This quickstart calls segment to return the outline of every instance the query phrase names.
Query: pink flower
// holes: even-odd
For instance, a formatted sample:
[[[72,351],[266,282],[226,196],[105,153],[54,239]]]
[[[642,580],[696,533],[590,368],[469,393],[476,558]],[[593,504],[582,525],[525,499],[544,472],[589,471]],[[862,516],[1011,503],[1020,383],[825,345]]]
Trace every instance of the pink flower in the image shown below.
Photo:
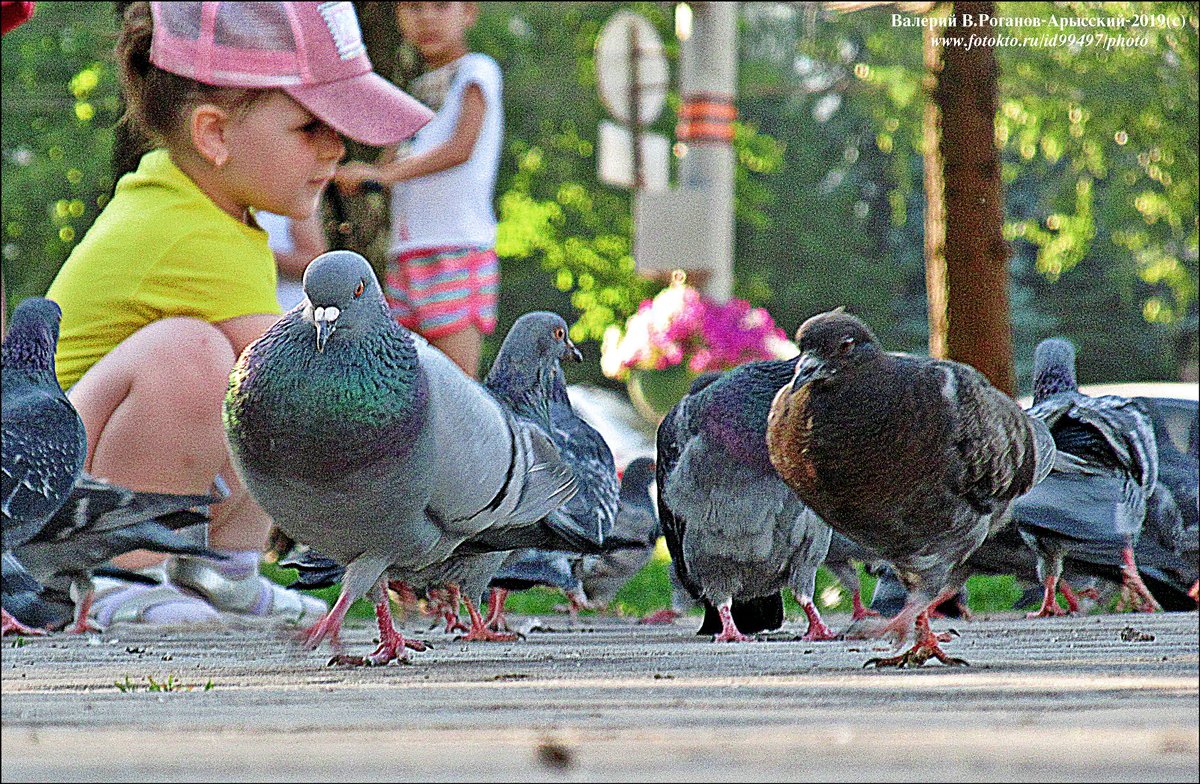
[[[625,378],[630,369],[664,369],[684,362],[691,373],[728,369],[747,362],[795,356],[799,351],[763,308],[754,308],[746,300],[736,299],[717,304],[677,278],[653,298],[640,303],[637,313],[629,318],[623,332],[615,326],[608,329],[602,348],[602,368],[609,377]]]

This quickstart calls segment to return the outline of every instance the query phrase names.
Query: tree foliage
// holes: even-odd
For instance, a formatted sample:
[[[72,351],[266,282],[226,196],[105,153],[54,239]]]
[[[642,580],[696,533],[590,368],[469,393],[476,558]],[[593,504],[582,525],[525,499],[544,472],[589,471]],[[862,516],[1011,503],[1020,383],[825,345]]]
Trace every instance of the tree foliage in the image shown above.
[[[1137,28],[1138,44],[1105,50],[1097,46],[999,47],[1000,95],[997,128],[1006,192],[1006,236],[1011,240],[1011,298],[1019,376],[1026,381],[1034,343],[1050,333],[1066,334],[1079,344],[1082,379],[1174,378],[1196,335],[1197,209],[1197,12],[1187,3],[1005,3],[1000,16],[1039,18],[1161,14],[1183,20],[1183,25]],[[921,30],[892,26],[890,8],[834,16],[812,4],[742,3],[737,137],[735,294],[765,307],[788,332],[816,311],[844,304],[867,319],[890,347],[923,352],[926,344],[921,136],[922,83]],[[679,66],[669,3],[484,3],[470,42],[499,61],[505,76],[506,137],[497,192],[502,277],[500,327],[484,349],[490,352],[518,314],[540,307],[567,315],[577,339],[597,338],[607,324],[621,321],[659,287],[633,271],[629,193],[597,182],[595,131],[604,114],[597,97],[593,50],[598,30],[616,8],[630,7],[652,20],[666,44],[673,71]],[[111,54],[117,21],[111,3],[41,3],[33,20],[3,39],[3,261],[10,302],[42,292],[110,194],[111,131],[119,108]],[[416,72],[411,52],[384,59],[370,40],[377,66],[402,82]],[[678,97],[674,90],[654,130],[671,136]],[[589,362],[571,377],[600,381],[597,362]]]

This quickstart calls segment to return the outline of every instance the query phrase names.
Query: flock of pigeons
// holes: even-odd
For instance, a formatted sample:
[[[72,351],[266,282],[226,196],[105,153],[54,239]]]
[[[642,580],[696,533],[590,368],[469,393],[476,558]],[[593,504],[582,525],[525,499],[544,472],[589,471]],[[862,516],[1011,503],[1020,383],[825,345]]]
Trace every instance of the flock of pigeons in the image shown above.
[[[582,360],[558,314],[534,311],[516,320],[483,384],[390,318],[373,270],[360,255],[338,250],[314,259],[304,277],[306,299],[244,352],[233,370],[222,414],[238,474],[278,527],[273,544],[299,573],[295,588],[342,584],[330,613],[302,634],[312,649],[328,639],[335,648],[349,604],[365,595],[375,604],[381,643],[369,656],[335,655],[336,664],[382,665],[426,647],[395,628],[389,595],[425,599],[465,640],[511,640],[502,612],[506,592],[543,584],[561,588],[575,609],[606,604],[648,560],[659,535],[665,535],[679,585],[707,610],[701,630],[719,641],[740,641],[784,622],[782,589],[791,588],[809,620],[805,640],[834,639],[812,600],[817,569],[824,562],[854,594],[853,634],[913,641],[907,652],[867,662],[875,666],[918,666],[930,658],[961,665],[939,647],[949,636],[931,631],[930,612],[963,610],[964,581],[972,574],[1014,574],[1045,587],[1040,615],[1060,614],[1060,591],[1071,609],[1101,583],[1121,584],[1139,609],[1195,610],[1197,589],[1197,405],[1157,399],[1085,396],[1077,390],[1074,350],[1065,340],[1044,340],[1036,352],[1034,406],[1025,411],[967,365],[884,351],[867,326],[840,309],[812,317],[796,333],[801,354],[793,360],[756,362],[700,377],[658,427],[656,460],[633,460],[619,480],[605,439],[573,412],[561,363]],[[3,350],[3,631],[87,630],[92,574],[144,579],[106,564],[114,556],[135,548],[213,556],[205,546],[207,507],[228,493],[220,484],[207,497],[136,493],[83,474],[87,437],[52,370],[60,312],[49,300],[32,298],[17,307]],[[881,575],[870,610],[862,605],[854,561]],[[1181,450],[1170,431],[1182,416],[1191,444]],[[477,603],[490,590],[486,616]]]

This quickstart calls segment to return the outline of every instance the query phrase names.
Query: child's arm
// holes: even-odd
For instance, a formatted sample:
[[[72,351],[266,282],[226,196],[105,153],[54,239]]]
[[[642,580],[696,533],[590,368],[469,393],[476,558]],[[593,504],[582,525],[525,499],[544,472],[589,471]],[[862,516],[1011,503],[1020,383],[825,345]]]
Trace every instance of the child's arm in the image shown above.
[[[321,211],[319,207],[310,217],[301,220],[291,219],[288,228],[293,246],[291,251],[275,253],[278,270],[291,277],[300,278],[309,264],[314,258],[327,250],[327,243],[323,232]]]
[[[214,324],[225,336],[229,341],[235,357],[239,357],[245,348],[251,343],[256,340],[280,319],[281,315],[265,314],[252,314],[237,317],[218,322]]]
[[[372,180],[388,185],[405,180],[425,176],[462,164],[469,159],[481,130],[486,106],[481,88],[476,84],[470,84],[466,88],[458,121],[453,134],[446,142],[421,154],[408,156],[392,162],[374,165],[357,162],[353,162],[340,167],[335,177],[338,186],[344,191],[354,192],[363,181]]]

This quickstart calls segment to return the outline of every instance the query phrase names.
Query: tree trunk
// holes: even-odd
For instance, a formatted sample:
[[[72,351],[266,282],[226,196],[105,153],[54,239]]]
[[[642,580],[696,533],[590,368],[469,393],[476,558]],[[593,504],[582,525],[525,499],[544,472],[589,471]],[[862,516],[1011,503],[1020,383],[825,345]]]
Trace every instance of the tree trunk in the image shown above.
[[[965,16],[996,15],[993,2],[956,2],[954,8],[956,23],[943,29],[946,42],[942,52],[942,67],[933,92],[934,101],[941,114],[941,154],[943,165],[945,228],[947,351],[949,358],[977,367],[999,390],[1015,395],[1011,325],[1008,298],[1007,246],[1002,235],[1003,207],[999,154],[994,139],[994,120],[997,108],[997,65],[993,48],[981,44],[991,33],[988,28],[962,26]]]

